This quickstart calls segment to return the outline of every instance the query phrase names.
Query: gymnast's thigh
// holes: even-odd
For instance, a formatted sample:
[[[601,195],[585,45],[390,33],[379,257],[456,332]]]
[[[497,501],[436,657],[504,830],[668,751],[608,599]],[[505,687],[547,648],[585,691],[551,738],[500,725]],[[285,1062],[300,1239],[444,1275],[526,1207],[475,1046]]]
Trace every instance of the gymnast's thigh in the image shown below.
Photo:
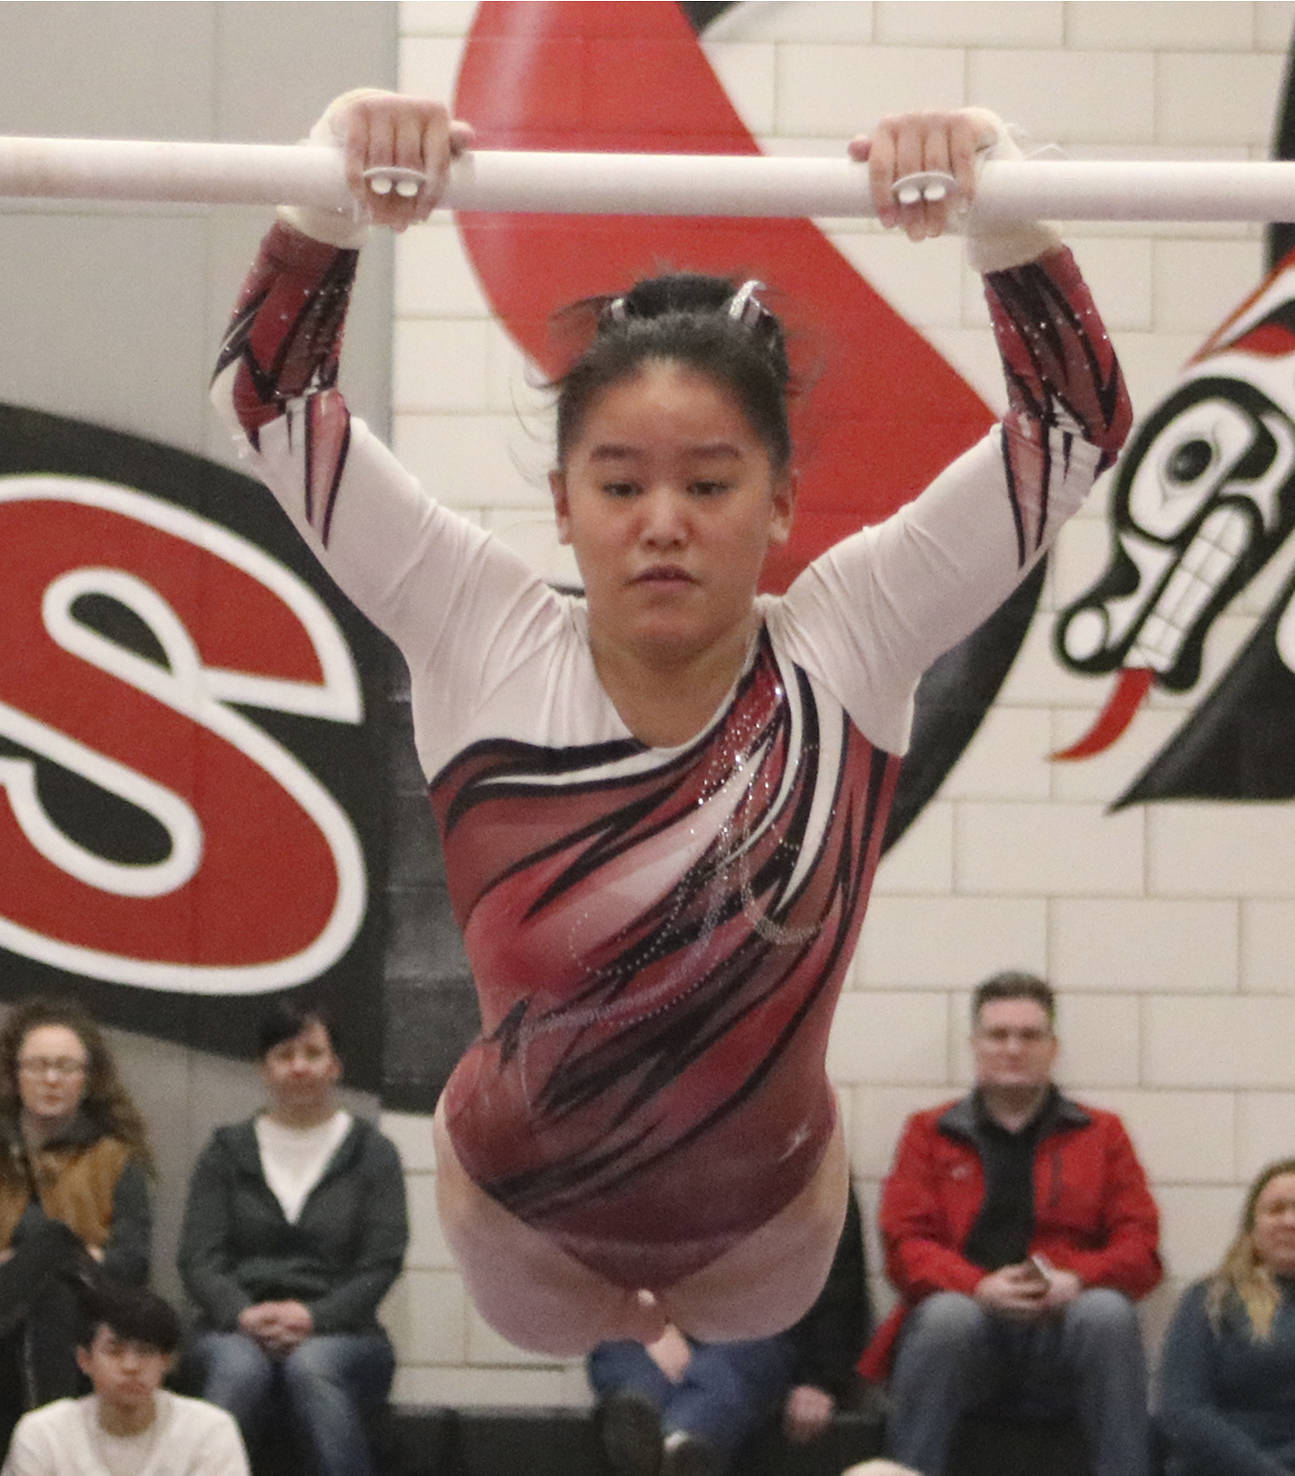
[[[524,1223],[482,1190],[463,1169],[445,1124],[441,1104],[432,1122],[437,1162],[437,1201],[443,1232],[460,1268],[473,1303],[485,1321],[516,1346],[561,1357],[582,1356],[602,1341],[630,1338],[650,1343],[664,1331],[664,1322],[659,1306],[649,1297],[617,1285],[573,1257],[546,1234]]]
[[[818,1297],[833,1261],[845,1218],[848,1188],[848,1160],[840,1115],[815,1175],[797,1197],[770,1220],[707,1265],[662,1291],[659,1298],[668,1320],[701,1341],[727,1341],[765,1337],[795,1324]]]

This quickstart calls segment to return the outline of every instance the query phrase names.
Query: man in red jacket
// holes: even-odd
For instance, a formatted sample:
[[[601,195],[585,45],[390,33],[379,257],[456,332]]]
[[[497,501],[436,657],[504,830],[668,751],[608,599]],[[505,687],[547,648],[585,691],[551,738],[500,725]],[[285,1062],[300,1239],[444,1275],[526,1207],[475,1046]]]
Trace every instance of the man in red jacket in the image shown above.
[[[879,1209],[887,1272],[902,1299],[863,1357],[862,1372],[876,1380],[891,1366],[887,1453],[928,1476],[943,1476],[952,1432],[964,1411],[985,1405],[1026,1416],[1075,1411],[1085,1432],[1094,1476],[1146,1476],[1148,1432],[1145,1358],[1133,1304],[1159,1282],[1158,1213],[1128,1135],[1117,1116],[1066,1098],[1051,1080],[1057,1048],[1053,991],[1044,981],[1026,973],[1003,973],[976,989],[972,1012],[976,1086],[969,1095],[908,1119]]]

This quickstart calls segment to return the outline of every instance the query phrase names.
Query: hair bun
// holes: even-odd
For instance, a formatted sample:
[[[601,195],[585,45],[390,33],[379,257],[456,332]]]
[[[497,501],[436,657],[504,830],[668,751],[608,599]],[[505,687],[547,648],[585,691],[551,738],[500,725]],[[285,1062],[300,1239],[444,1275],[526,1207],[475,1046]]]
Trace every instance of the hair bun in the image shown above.
[[[563,312],[582,314],[584,332],[593,316],[593,333],[553,388],[557,388],[557,456],[561,467],[594,398],[602,390],[650,359],[674,360],[711,377],[734,393],[768,449],[775,465],[781,469],[790,463],[791,441],[786,402],[791,376],[781,323],[757,296],[764,284],[753,278],[738,284],[731,279],[702,273],[676,272],[641,280],[623,294],[587,297]]]

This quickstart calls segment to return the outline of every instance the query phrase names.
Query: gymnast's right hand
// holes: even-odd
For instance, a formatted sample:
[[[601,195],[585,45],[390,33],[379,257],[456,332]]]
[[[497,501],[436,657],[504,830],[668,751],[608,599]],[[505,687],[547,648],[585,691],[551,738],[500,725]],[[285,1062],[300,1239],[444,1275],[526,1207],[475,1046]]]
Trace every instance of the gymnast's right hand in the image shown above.
[[[445,105],[439,101],[366,88],[352,90],[334,100],[311,132],[311,141],[334,144],[343,154],[347,181],[362,218],[398,231],[427,218],[443,192],[451,160],[470,147],[474,136],[469,125],[451,118]],[[381,170],[407,171],[409,193],[401,193],[401,175],[395,174],[395,188],[383,188],[393,177],[382,175]]]

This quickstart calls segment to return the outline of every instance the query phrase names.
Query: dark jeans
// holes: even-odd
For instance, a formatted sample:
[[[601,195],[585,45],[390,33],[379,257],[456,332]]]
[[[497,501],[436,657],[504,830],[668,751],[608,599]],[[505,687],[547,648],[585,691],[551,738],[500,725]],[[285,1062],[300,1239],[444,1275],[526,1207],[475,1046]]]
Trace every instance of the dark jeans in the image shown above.
[[[1155,1430],[1156,1445],[1160,1456],[1160,1464],[1155,1468],[1160,1476],[1220,1476],[1221,1462],[1219,1458],[1185,1453],[1177,1450],[1162,1426]],[[1265,1445],[1261,1459],[1274,1463],[1276,1468],[1289,1472],[1295,1472],[1295,1441],[1287,1440],[1278,1445]],[[1254,1439],[1250,1432],[1246,1438]]]
[[[905,1322],[889,1386],[890,1404],[886,1443],[888,1456],[929,1476],[944,1476],[952,1433],[963,1412],[984,1406],[1000,1413],[1042,1418],[1073,1411],[1083,1428],[1094,1476],[1147,1476],[1149,1460],[1146,1365],[1136,1316],[1129,1300],[1109,1289],[1085,1290],[1058,1316],[1034,1323],[1016,1323],[984,1311],[971,1297],[951,1292],[936,1293],[919,1303]]]
[[[197,1336],[191,1353],[199,1373],[201,1396],[229,1411],[239,1423],[250,1449],[272,1401],[280,1398],[319,1476],[373,1476],[374,1466],[365,1422],[387,1399],[394,1372],[394,1352],[385,1332],[378,1330],[311,1336],[284,1358],[270,1357],[253,1339],[239,1332],[204,1332]]]
[[[627,1341],[601,1343],[586,1359],[591,1386],[600,1399],[624,1390],[646,1396],[661,1413],[664,1431],[682,1430],[707,1442],[726,1463],[755,1429],[778,1418],[794,1372],[794,1349],[786,1334],[738,1342],[690,1343],[692,1355],[683,1380],[677,1384],[668,1379],[639,1342]]]

